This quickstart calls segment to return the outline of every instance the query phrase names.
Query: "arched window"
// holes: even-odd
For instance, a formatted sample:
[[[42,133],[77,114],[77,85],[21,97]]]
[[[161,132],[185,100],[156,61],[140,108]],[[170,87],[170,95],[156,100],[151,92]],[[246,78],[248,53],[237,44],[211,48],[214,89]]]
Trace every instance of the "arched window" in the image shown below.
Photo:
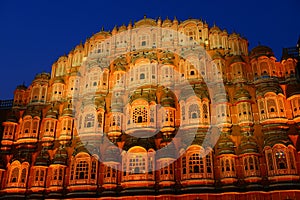
[[[190,156],[189,161],[189,173],[199,173],[200,171],[199,167],[200,163],[200,155],[198,154],[192,154],[194,155]]]
[[[273,154],[269,153],[268,152],[267,157],[269,168],[269,170],[274,170],[273,161],[272,155]]]
[[[32,122],[28,120],[24,122],[24,127],[23,125],[24,129],[23,127],[23,133],[27,134],[30,133],[31,123]]]
[[[203,116],[205,120],[206,119],[208,118],[208,108],[206,104],[203,104],[202,108],[203,112]]]
[[[85,117],[84,126],[85,128],[89,128],[94,127],[94,124],[95,118],[94,114],[87,114]]]
[[[10,182],[13,183],[17,183],[18,182],[19,174],[19,168],[15,167],[17,168],[15,168],[12,170]]]
[[[27,171],[24,167],[24,169],[22,169],[21,176],[21,180],[20,181],[21,183],[25,183],[27,174],[26,175]]]
[[[140,155],[133,155],[129,160],[129,170],[131,174],[134,174],[145,173],[146,168],[145,168],[146,166],[146,162],[144,156]]]
[[[133,123],[143,123],[148,121],[147,108],[143,106],[139,106],[141,107],[135,107],[133,111]]]
[[[92,160],[91,174],[91,179],[95,180],[96,178],[97,168],[97,164],[95,160],[93,162]]]
[[[185,111],[186,113],[185,106],[186,105],[182,105],[181,108],[181,119],[184,120],[186,119],[186,114]]]
[[[182,157],[182,174],[186,174],[186,157],[184,157],[186,156]]]
[[[145,79],[145,75],[146,74],[142,73],[140,75],[140,80],[141,80]]]
[[[211,157],[208,153],[208,155],[206,155],[206,169],[207,173],[212,173],[212,164]]]
[[[200,117],[200,113],[199,106],[197,104],[193,104],[189,106],[189,118],[192,119],[196,119]]]
[[[270,112],[272,113],[277,112],[276,105],[276,103],[274,99],[269,99],[268,98],[267,103],[269,109],[269,113]]]
[[[76,166],[76,174],[75,179],[79,180],[80,179],[88,179],[88,173],[89,167],[87,162],[85,161],[80,161]]]
[[[277,166],[277,169],[286,169],[287,167],[287,163],[286,156],[284,151],[277,151],[275,154]]]

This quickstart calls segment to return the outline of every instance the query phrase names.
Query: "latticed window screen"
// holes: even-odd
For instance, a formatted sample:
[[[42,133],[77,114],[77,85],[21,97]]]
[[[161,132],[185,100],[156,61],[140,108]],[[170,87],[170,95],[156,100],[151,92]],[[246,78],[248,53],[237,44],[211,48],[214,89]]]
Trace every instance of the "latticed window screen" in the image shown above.
[[[275,153],[277,166],[277,169],[286,169],[287,167],[287,162],[285,152],[281,151],[279,151]]]
[[[183,157],[182,160],[182,173],[185,174],[186,174],[186,157]]]
[[[95,117],[93,114],[87,114],[85,117],[85,123],[84,121],[85,128],[87,128],[94,127],[94,123]]]
[[[10,182],[13,183],[14,183],[18,182],[19,172],[19,168],[14,168],[11,174],[11,178]]]
[[[134,107],[133,114],[133,122],[136,123],[142,123],[147,122],[147,118],[148,118],[147,114],[147,110],[146,107],[136,107],[135,109]]]
[[[208,153],[208,155],[206,155],[206,167],[207,173],[212,173],[212,166],[211,157]]]
[[[196,104],[192,104],[191,106],[190,104],[189,111],[189,118],[191,119],[195,119],[200,117],[200,113],[199,106]]]
[[[97,168],[96,161],[94,161],[92,162],[91,175],[91,179],[96,179],[96,173],[97,169],[96,166]]]
[[[145,171],[146,164],[145,159],[142,155],[134,155],[136,156],[132,156],[129,160],[129,171],[133,174],[144,173]]]
[[[200,155],[198,154],[192,154],[189,159],[189,173],[199,173],[200,171]],[[203,160],[201,160],[201,161],[203,165]]]
[[[276,103],[274,99],[270,99],[267,101],[268,109],[269,107],[269,112],[277,112],[276,105]]]
[[[25,183],[26,179],[26,169],[24,169],[26,168],[22,169],[21,176],[21,183]]]
[[[75,177],[77,180],[80,179],[88,179],[88,163],[85,161],[80,161],[76,166],[76,173]]]

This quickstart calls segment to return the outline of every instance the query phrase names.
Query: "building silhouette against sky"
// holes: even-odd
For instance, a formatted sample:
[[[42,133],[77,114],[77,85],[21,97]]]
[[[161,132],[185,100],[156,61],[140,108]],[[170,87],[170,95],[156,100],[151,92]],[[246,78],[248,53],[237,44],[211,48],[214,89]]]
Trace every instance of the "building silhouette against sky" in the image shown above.
[[[300,122],[300,86],[297,81],[297,67],[299,56],[299,45],[294,49],[284,49],[281,61],[277,61],[270,47],[259,45],[248,52],[248,40],[235,33],[231,33],[197,19],[190,19],[180,22],[176,19],[155,20],[146,17],[134,23],[117,27],[109,32],[103,30],[95,34],[53,63],[51,74],[45,73],[38,74],[30,86],[21,85],[16,88],[12,108],[3,124],[0,160],[0,199],[62,199],[82,198],[101,199],[110,199],[114,196],[123,199],[222,199],[300,199],[299,180],[300,157],[298,152],[300,148],[299,134]]]

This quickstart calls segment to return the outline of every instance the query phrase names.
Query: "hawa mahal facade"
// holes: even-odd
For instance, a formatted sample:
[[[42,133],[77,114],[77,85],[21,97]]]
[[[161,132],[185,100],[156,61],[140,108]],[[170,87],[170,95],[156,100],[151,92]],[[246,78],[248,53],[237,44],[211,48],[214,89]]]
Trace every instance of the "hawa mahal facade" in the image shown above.
[[[209,27],[207,23],[197,19],[190,19],[180,22],[176,19],[155,19],[145,18],[127,26],[116,27],[110,32],[102,30],[95,34],[53,63],[51,73],[39,73],[28,87],[21,85],[16,88],[11,111],[2,125],[0,163],[0,199],[165,199],[300,199],[300,141],[298,137],[300,126],[300,88],[296,78],[298,58],[286,52],[282,55],[281,61],[277,61],[271,48],[260,45],[248,52],[248,41],[236,33],[230,33],[215,26]],[[204,50],[210,59],[194,59],[195,46]],[[187,84],[174,87],[174,80],[184,80]],[[181,48],[179,53],[172,49],[175,44]],[[194,46],[185,46],[192,42]]]

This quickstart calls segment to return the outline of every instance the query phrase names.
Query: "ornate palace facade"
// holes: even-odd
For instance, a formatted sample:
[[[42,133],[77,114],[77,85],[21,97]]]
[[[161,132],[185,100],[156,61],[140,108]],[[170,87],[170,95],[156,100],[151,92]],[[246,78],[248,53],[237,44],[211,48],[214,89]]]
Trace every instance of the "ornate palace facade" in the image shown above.
[[[248,53],[248,40],[235,33],[230,33],[215,26],[211,27],[201,20],[191,19],[181,22],[176,19],[156,20],[145,18],[135,23],[116,27],[110,33],[103,30],[95,34],[53,63],[51,73],[39,73],[28,87],[21,85],[16,88],[12,110],[3,125],[0,160],[0,199],[70,199],[74,198],[109,199],[113,197],[119,199],[283,199],[300,199],[300,153],[300,142],[298,138],[300,125],[300,88],[296,78],[296,68],[298,61],[294,56],[286,54],[277,62],[271,49],[265,46],[257,46]],[[209,56],[194,59],[198,47],[203,50],[200,54]]]

